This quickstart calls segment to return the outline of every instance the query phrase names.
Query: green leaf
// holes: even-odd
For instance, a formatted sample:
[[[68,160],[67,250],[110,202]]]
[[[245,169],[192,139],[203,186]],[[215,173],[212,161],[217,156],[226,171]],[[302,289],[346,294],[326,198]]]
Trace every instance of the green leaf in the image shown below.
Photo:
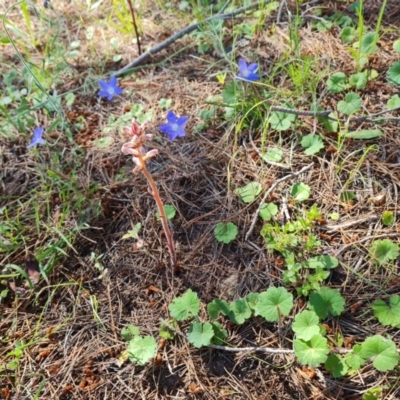
[[[171,303],[168,308],[172,317],[179,321],[187,320],[193,317],[197,316],[200,309],[200,302],[198,298],[197,294],[190,289],[188,289],[183,295],[174,299]]]
[[[278,212],[278,208],[275,204],[271,203],[267,203],[262,206],[259,213],[260,217],[265,221],[270,221]]]
[[[362,399],[363,400],[380,400],[380,397],[382,393],[382,388],[380,387],[375,387],[377,388],[372,388],[363,394]]]
[[[226,338],[227,338],[228,334],[227,330],[223,328],[221,324],[217,322],[212,322],[211,324],[213,328],[214,334],[213,338],[211,340],[212,343],[215,344],[220,345],[224,343]]]
[[[355,31],[353,27],[348,26],[344,28],[343,28],[340,34],[340,36],[341,40],[345,43],[349,43],[353,41],[355,38]]]
[[[312,310],[318,315],[321,320],[327,318],[329,313],[333,316],[337,316],[341,314],[344,310],[345,300],[342,296],[339,291],[335,289],[331,289],[327,287],[322,287],[319,291],[312,293],[310,297],[308,306]]]
[[[263,292],[259,295],[259,298],[254,310],[256,315],[260,315],[268,321],[272,322],[280,320],[282,316],[287,316],[290,312],[293,307],[293,295],[286,290],[286,289],[282,287],[276,288],[271,286],[267,291]]]
[[[214,335],[214,331],[212,323],[205,323],[195,322],[190,325],[188,336],[188,341],[195,346],[193,347],[199,348],[203,346],[207,346],[211,344],[211,340]]]
[[[157,342],[153,337],[149,336],[142,337],[140,336],[136,336],[130,341],[127,349],[130,361],[138,364],[143,366],[150,360],[156,356],[157,350]]]
[[[134,230],[129,230],[128,233],[122,236],[122,239],[126,239],[130,238],[139,239],[138,235],[139,231],[141,228],[142,224],[140,222],[136,224],[135,225],[133,229]]]
[[[246,300],[244,299],[238,299],[230,304],[230,310],[229,317],[232,322],[236,324],[243,324],[246,319],[250,318],[252,312]]]
[[[354,191],[343,191],[340,195],[340,201],[344,203],[346,203],[352,200],[356,199],[356,195]]]
[[[217,319],[220,313],[225,316],[229,315],[230,310],[228,302],[224,300],[219,299],[215,299],[207,305],[207,312],[210,318],[213,319]]]
[[[172,99],[161,98],[159,101],[159,107],[162,109],[167,110],[171,108],[172,103]]]
[[[387,107],[388,109],[392,109],[395,108],[400,107],[400,98],[398,94],[397,94],[395,95],[394,95],[389,99],[387,103]]]
[[[338,72],[331,75],[327,82],[327,89],[332,93],[339,93],[346,89],[346,75],[342,72]]]
[[[342,135],[346,138],[357,139],[364,139],[362,140],[368,139],[372,139],[381,137],[383,134],[382,130],[376,129],[371,129],[367,130],[362,130],[354,132],[348,132]]]
[[[359,355],[359,353],[361,349],[361,345],[356,345],[352,347],[352,352],[345,355],[345,360],[347,364],[352,370],[356,371],[360,369],[360,367],[364,365],[366,360]]]
[[[307,200],[310,197],[311,189],[309,186],[303,183],[297,183],[292,186],[290,194],[294,197],[295,201],[300,202]]]
[[[350,84],[360,90],[364,88],[367,84],[367,77],[365,73],[364,72],[360,72],[350,76],[349,81]]]
[[[371,255],[371,259],[374,264],[381,266],[394,260],[399,256],[399,246],[395,243],[388,239],[382,240],[377,240],[373,242],[371,246],[369,251]]]
[[[238,188],[234,190],[234,194],[235,194],[240,197],[241,200],[245,203],[250,203],[255,200],[256,197],[261,193],[262,189],[262,187],[260,183],[256,182],[252,182],[242,187]]]
[[[400,85],[400,61],[393,63],[391,67],[389,69],[387,73],[387,77],[390,82],[396,84],[396,85]]]
[[[389,371],[394,369],[398,363],[399,359],[399,355],[397,351],[395,343],[391,339],[385,338],[380,335],[374,335],[376,336],[368,337],[361,345],[361,349],[359,355],[365,359],[372,359],[374,367],[381,372]]]
[[[393,212],[388,210],[387,210],[382,213],[382,224],[386,226],[392,226],[395,222],[395,217]]]
[[[344,357],[334,354],[333,355],[329,355],[325,363],[325,368],[332,373],[333,377],[338,378],[342,377],[346,375],[349,369],[348,366],[345,361]]]
[[[172,205],[165,204],[164,206],[164,210],[167,220],[170,220],[174,218],[176,214],[176,210],[174,206]],[[161,218],[159,211],[157,211],[156,214],[157,219],[160,220]]]
[[[295,354],[301,364],[307,365],[311,367],[318,367],[322,363],[326,361],[328,354],[330,350],[327,343],[327,339],[319,335],[314,335],[309,341],[305,341],[301,339],[294,339],[294,348]]]
[[[361,41],[361,45],[360,50],[362,54],[370,55],[371,54],[378,50],[378,48],[376,44],[379,38],[378,34],[374,32],[371,32],[364,34]]]
[[[301,144],[303,148],[306,148],[305,154],[308,155],[312,155],[317,153],[322,149],[324,148],[324,144],[320,136],[315,134],[309,134],[304,136],[303,136],[301,140]]]
[[[238,86],[236,81],[231,81],[233,82],[228,83],[222,91],[222,95],[223,101],[225,104],[230,105],[237,103],[237,96]]]
[[[360,109],[362,105],[362,101],[360,97],[357,93],[351,92],[350,92],[345,95],[345,99],[341,101],[338,102],[337,107],[338,111],[344,114],[349,115],[353,114],[354,113]]]
[[[332,256],[325,255],[321,255],[309,259],[305,262],[305,266],[306,268],[315,269],[319,267],[322,268],[331,269],[336,268],[339,264],[339,263],[338,259]]]
[[[269,122],[272,128],[278,131],[283,131],[288,130],[291,126],[292,122],[294,122],[296,118],[294,114],[282,112],[272,112],[272,113],[269,119]]]
[[[246,300],[249,305],[249,307],[253,310],[255,310],[257,304],[259,300],[259,293],[257,293],[251,292],[253,293],[249,293],[246,297]]]
[[[319,117],[317,118],[319,122],[323,124],[324,129],[328,131],[329,132],[337,132],[339,128],[339,124],[337,120],[333,120],[329,118],[332,118],[337,118],[337,115],[333,114],[335,113],[330,113],[328,118],[323,117]]]
[[[139,336],[140,335],[140,331],[138,327],[130,324],[130,325],[127,326],[121,329],[121,335],[125,341],[129,341],[133,339],[135,336]]]
[[[400,296],[394,295],[389,298],[389,306],[384,301],[380,299],[376,300],[372,306],[375,316],[383,326],[391,326],[395,327],[400,325]]]
[[[277,148],[272,148],[267,151],[263,158],[267,161],[278,162],[279,162],[282,160],[283,156],[283,152],[281,149]]]
[[[315,312],[306,310],[296,315],[295,319],[292,325],[292,330],[295,332],[298,339],[302,339],[306,341],[311,339],[314,335],[318,335],[320,331],[319,324],[319,319]]]
[[[161,321],[159,336],[167,340],[171,340],[175,338],[175,332],[173,331],[167,326],[163,323]],[[177,323],[175,320],[171,319],[166,321],[169,325],[177,330],[179,328]]]
[[[393,46],[393,50],[397,52],[400,52],[400,39],[396,39],[398,40],[394,41]]]
[[[214,236],[216,237],[217,241],[227,244],[234,240],[236,237],[238,233],[238,229],[236,225],[230,222],[229,223],[219,222],[214,229]]]

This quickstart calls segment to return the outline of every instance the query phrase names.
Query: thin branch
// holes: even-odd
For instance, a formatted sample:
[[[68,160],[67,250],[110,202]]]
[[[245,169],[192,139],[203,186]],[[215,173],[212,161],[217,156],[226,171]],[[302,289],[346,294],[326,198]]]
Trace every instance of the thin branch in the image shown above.
[[[127,0],[129,5],[130,11],[132,17],[132,21],[136,37],[137,41],[138,51],[139,56],[142,54],[140,38],[138,28],[136,22],[135,14],[133,6],[131,0]]]
[[[177,40],[186,35],[199,28],[203,24],[207,23],[216,19],[228,19],[233,17],[246,11],[257,7],[265,2],[265,0],[262,0],[250,5],[242,7],[230,13],[224,14],[219,13],[214,16],[208,18],[201,22],[197,22],[179,31],[164,41],[143,54],[127,65],[113,74],[114,76],[118,76],[123,74],[128,70],[138,66],[155,54],[166,48]]]
[[[254,215],[249,229],[246,234],[245,238],[246,242],[254,229],[257,219],[259,213],[266,200],[268,197],[279,184],[283,182],[299,175],[305,172],[311,168],[314,164],[315,163],[311,163],[300,170],[291,174],[285,176],[275,181],[267,191],[262,199],[258,208]]]

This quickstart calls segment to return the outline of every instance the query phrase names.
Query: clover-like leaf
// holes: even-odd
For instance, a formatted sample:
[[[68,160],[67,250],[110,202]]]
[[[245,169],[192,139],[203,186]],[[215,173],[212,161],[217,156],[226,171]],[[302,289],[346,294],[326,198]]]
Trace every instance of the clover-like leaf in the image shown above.
[[[353,371],[357,371],[360,367],[364,365],[366,360],[359,355],[359,353],[361,349],[361,345],[356,345],[352,347],[352,352],[345,355],[345,360],[347,364]]]
[[[238,233],[238,228],[234,223],[228,222],[229,223],[219,222],[214,229],[214,235],[218,241],[227,244],[233,241],[236,237]]]
[[[333,377],[338,378],[342,377],[346,375],[349,369],[344,357],[341,356],[336,354],[333,354],[328,356],[326,361],[325,364],[325,368],[332,373]]]
[[[278,207],[273,203],[266,203],[268,204],[264,204],[260,209],[259,214],[261,218],[265,221],[270,221],[278,212]]]
[[[211,344],[211,340],[214,336],[214,331],[212,323],[205,323],[195,322],[190,325],[188,336],[188,341],[192,344],[197,348],[210,345]]]
[[[277,148],[270,148],[265,154],[263,158],[267,161],[278,162],[280,162],[281,161],[283,156],[283,152],[281,149]]]
[[[193,317],[197,316],[200,309],[200,302],[198,298],[197,294],[190,289],[188,289],[183,295],[174,299],[171,303],[168,308],[172,317],[179,321],[187,320]]]
[[[316,134],[308,134],[304,136],[303,136],[301,140],[301,146],[306,149],[305,152],[306,155],[312,155],[317,153],[322,149],[324,148],[324,144],[320,136]]]
[[[395,327],[400,325],[400,296],[394,295],[389,298],[389,305],[384,301],[380,299],[376,300],[372,306],[375,316],[383,326],[391,326]]]
[[[319,267],[322,268],[331,269],[336,268],[339,264],[339,263],[338,259],[332,256],[326,255],[321,255],[309,259],[305,262],[305,266],[306,268],[315,269]]]
[[[368,338],[361,344],[361,349],[359,355],[365,359],[372,359],[374,367],[381,372],[389,371],[394,369],[398,363],[399,359],[399,355],[395,344],[392,340],[384,337],[380,335],[376,335]]]
[[[241,200],[245,203],[250,203],[254,201],[257,196],[261,193],[262,189],[262,187],[260,183],[256,182],[252,182],[242,187],[238,188],[234,190],[234,193],[239,196]]]
[[[342,296],[338,290],[325,287],[321,287],[319,291],[312,293],[310,297],[308,306],[312,310],[318,315],[321,320],[327,318],[328,314],[330,314],[333,316],[337,316],[341,314],[344,310],[345,300]]]
[[[292,325],[292,330],[295,332],[298,339],[302,339],[306,341],[311,339],[314,335],[318,335],[320,331],[319,324],[319,319],[315,312],[306,310],[305,310],[300,313],[296,315],[295,319]]]
[[[164,210],[167,220],[170,220],[174,218],[176,214],[176,210],[174,206],[172,205],[165,204],[164,206]],[[156,214],[157,219],[160,220],[161,218],[159,211],[157,211]]]
[[[229,317],[232,322],[236,324],[242,324],[244,323],[246,319],[250,318],[252,312],[246,300],[244,299],[239,299],[235,301],[233,301],[230,305],[230,310]]]
[[[254,310],[259,300],[259,293],[251,292],[246,296],[246,300],[249,306],[252,310]]]
[[[307,185],[303,183],[297,183],[292,186],[290,194],[294,197],[295,201],[300,202],[307,200],[310,196],[311,190],[310,186]]]
[[[381,266],[395,260],[399,255],[399,246],[395,243],[388,239],[382,240],[377,240],[373,242],[370,248],[369,253],[370,253],[372,262],[377,265]]]
[[[319,335],[315,335],[308,341],[300,339],[295,339],[293,344],[294,348],[295,354],[301,364],[310,366],[311,367],[318,367],[322,363],[326,361],[330,349],[327,343],[327,339]]]
[[[347,132],[343,134],[343,137],[347,138],[364,140],[373,139],[381,137],[383,134],[382,130],[376,129],[369,129],[367,130],[363,130],[352,132]]]
[[[345,43],[349,43],[351,42],[355,39],[356,35],[355,30],[353,27],[347,26],[348,27],[344,27],[341,32],[340,35],[341,40]]]
[[[285,288],[281,287],[270,287],[267,291],[260,293],[259,298],[254,310],[256,315],[260,315],[268,321],[272,322],[277,321],[283,316],[287,316],[290,312],[293,307],[293,295],[286,290]]]
[[[329,78],[327,82],[327,89],[332,93],[339,93],[346,89],[346,75],[342,72],[339,72],[332,74]]]
[[[220,313],[225,316],[229,315],[230,310],[228,302],[224,300],[219,299],[215,299],[207,305],[207,312],[210,318],[213,319],[217,319]]]
[[[350,92],[345,95],[345,99],[338,102],[337,107],[338,111],[344,114],[349,115],[353,114],[354,113],[360,109],[362,105],[362,101],[360,97],[357,93],[351,92]]]
[[[149,336],[142,337],[140,336],[135,336],[129,343],[127,350],[129,357],[130,361],[138,364],[143,366],[150,360],[156,356],[157,350],[157,342],[153,337]]]
[[[391,67],[389,69],[387,73],[388,80],[393,83],[397,85],[400,85],[400,61],[393,63]]]
[[[367,85],[367,77],[365,73],[364,72],[360,72],[350,76],[349,81],[349,83],[357,89],[361,90],[362,89]]]

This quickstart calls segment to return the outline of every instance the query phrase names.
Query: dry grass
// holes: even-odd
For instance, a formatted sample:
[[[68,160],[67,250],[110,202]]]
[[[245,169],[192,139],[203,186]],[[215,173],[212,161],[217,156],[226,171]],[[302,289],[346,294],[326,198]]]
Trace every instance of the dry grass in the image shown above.
[[[79,190],[83,192],[96,182],[99,189],[87,198],[88,207],[102,207],[99,214],[87,212],[88,227],[77,236],[70,251],[49,276],[49,285],[44,282],[25,298],[9,295],[1,305],[0,331],[2,340],[0,362],[5,365],[18,340],[25,345],[16,370],[5,369],[2,373],[0,396],[7,399],[31,399],[38,390],[40,399],[300,399],[359,399],[369,387],[386,386],[385,399],[400,399],[398,372],[379,373],[368,364],[354,376],[336,380],[322,368],[313,371],[301,368],[292,355],[232,353],[210,349],[195,349],[179,336],[159,350],[159,360],[142,367],[118,359],[126,348],[119,332],[127,323],[139,326],[143,334],[158,336],[160,320],[168,317],[167,305],[189,287],[198,294],[203,306],[216,297],[231,300],[281,283],[282,273],[276,255],[266,250],[259,232],[262,226],[260,221],[247,242],[244,238],[258,205],[244,206],[231,190],[255,180],[261,182],[265,191],[288,171],[262,163],[249,141],[246,129],[235,135],[234,127],[217,122],[196,134],[191,134],[207,97],[221,91],[215,78],[210,78],[209,66],[221,61],[210,54],[201,59],[192,57],[193,47],[162,65],[149,67],[121,80],[125,93],[124,100],[110,104],[100,102],[86,80],[106,65],[113,69],[119,67],[104,61],[103,53],[109,55],[109,39],[117,33],[111,28],[101,29],[94,46],[84,41],[84,28],[106,15],[110,9],[105,5],[95,14],[77,6],[59,4],[54,0],[54,6],[65,30],[61,37],[64,42],[80,39],[82,56],[73,62],[75,67],[58,86],[58,92],[79,88],[75,102],[65,115],[72,124],[84,115],[86,125],[73,132],[74,140],[81,146],[82,164],[77,170]],[[363,221],[343,228],[315,228],[323,243],[321,252],[340,255],[341,267],[333,272],[328,283],[332,287],[341,289],[347,308],[342,317],[327,321],[333,333],[341,333],[345,339],[360,341],[373,334],[390,334],[399,347],[398,330],[384,328],[371,318],[370,306],[383,288],[387,294],[399,293],[398,265],[377,269],[368,261],[366,236],[400,235],[399,225],[384,227],[371,217],[389,209],[398,215],[399,149],[398,123],[386,123],[377,149],[362,157],[369,144],[347,140],[340,153],[326,153],[313,157],[314,167],[298,179],[312,187],[312,204],[317,204],[323,215],[340,212],[340,224],[355,220]],[[149,165],[165,203],[175,205],[177,216],[173,221],[173,232],[181,267],[180,275],[172,275],[162,230],[154,215],[155,205],[144,178],[130,173],[133,165],[120,154],[121,138],[115,131],[113,148],[99,152],[92,143],[99,138],[110,114],[122,115],[133,102],[157,110],[150,129],[155,133],[164,113],[156,107],[160,98],[174,98],[174,111],[190,116],[187,136],[179,142],[156,141],[160,156]],[[27,136],[21,135],[17,139],[4,141],[0,146],[1,207],[7,205],[14,213],[20,200],[29,221],[29,205],[40,184],[43,170],[52,158],[51,148],[40,148],[40,159],[25,149]],[[321,34],[305,27],[300,30],[302,54],[315,57],[315,70],[354,72],[354,65],[336,30]],[[229,343],[236,347],[258,346],[292,348],[289,317],[282,326],[255,319],[242,326],[225,325],[229,332]],[[386,81],[384,71],[398,57],[389,50],[394,36],[388,32],[381,40],[379,55],[370,59],[370,67],[382,73],[362,94],[365,109],[372,113],[381,111],[396,89]],[[284,25],[273,33],[262,34],[251,42],[248,52],[259,56],[262,71],[269,72],[287,50],[288,29]],[[297,135],[310,132],[312,121],[305,118],[297,132],[285,133],[282,138],[272,133],[267,137],[266,146],[275,145],[279,139],[287,161],[290,156],[293,173],[311,162],[298,145]],[[155,14],[144,13],[145,41],[149,45],[159,42],[178,27],[176,19],[168,16],[155,4]],[[32,228],[25,247],[3,258],[0,262],[22,265],[27,253],[51,240],[51,234],[45,230],[40,235]],[[214,225],[220,221],[233,221],[239,228],[239,238],[229,246],[217,243],[213,234]],[[141,236],[145,246],[139,250],[121,237],[138,222],[142,222]],[[65,180],[76,159],[69,143],[62,138]],[[43,211],[52,206],[51,217],[40,222],[41,226],[57,223],[59,216],[50,196],[43,196]],[[123,64],[135,57],[136,48],[121,34],[119,38],[125,49]],[[278,204],[294,182],[289,180],[278,186],[271,196]],[[344,186],[357,193],[357,201],[344,205],[338,197]],[[5,46],[1,68],[5,72],[14,58],[12,46]],[[322,106],[334,110],[342,95],[326,94]],[[89,256],[91,252],[101,256],[105,272],[102,277]],[[276,84],[282,92],[291,89],[288,77],[276,76]],[[77,215],[72,208],[63,228],[77,226]],[[180,48],[181,42],[156,57],[160,61]],[[384,204],[374,204],[373,200],[379,193],[387,196]],[[253,132],[254,143],[261,147],[261,132]],[[305,92],[300,99],[305,109],[311,100]],[[325,136],[327,147],[335,145],[336,137]],[[370,124],[363,123],[353,127],[369,128]],[[43,31],[39,41],[45,41],[47,33]],[[59,137],[63,132],[54,132],[52,139]],[[303,307],[299,299],[295,312]],[[345,163],[338,169],[338,162],[345,159]],[[390,2],[391,18],[395,7]],[[15,10],[10,19],[18,18]],[[34,56],[41,57],[40,48]]]

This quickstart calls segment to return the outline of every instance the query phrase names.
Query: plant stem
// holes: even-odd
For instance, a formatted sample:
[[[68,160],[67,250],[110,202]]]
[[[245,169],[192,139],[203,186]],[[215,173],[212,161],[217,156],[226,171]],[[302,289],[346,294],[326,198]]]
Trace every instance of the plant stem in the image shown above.
[[[142,53],[141,48],[140,38],[135,16],[134,8],[133,8],[131,0],[127,0],[130,10],[132,18],[133,27],[134,27],[135,34],[137,41],[138,51],[139,57]]]
[[[147,169],[143,158],[139,154],[138,158],[141,164],[142,171],[146,178],[151,188],[153,197],[154,197],[159,212],[162,225],[166,237],[172,265],[175,271],[179,268],[177,262],[175,249],[171,232],[168,223],[164,208],[164,206],[155,182],[151,175]]]

